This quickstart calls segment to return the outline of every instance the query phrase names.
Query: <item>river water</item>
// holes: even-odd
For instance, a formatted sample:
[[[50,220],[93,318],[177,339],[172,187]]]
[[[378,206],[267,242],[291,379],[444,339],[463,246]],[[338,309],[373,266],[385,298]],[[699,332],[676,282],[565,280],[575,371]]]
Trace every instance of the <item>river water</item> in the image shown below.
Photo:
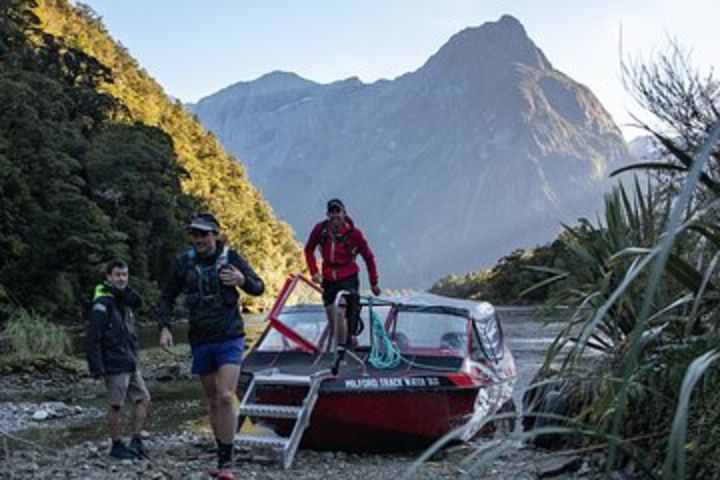
[[[520,406],[523,393],[532,380],[538,369],[542,366],[548,348],[565,325],[565,315],[560,314],[548,319],[538,317],[536,309],[532,307],[495,307],[500,319],[505,338],[513,354],[516,363],[518,378],[515,387],[515,396],[516,405]]]

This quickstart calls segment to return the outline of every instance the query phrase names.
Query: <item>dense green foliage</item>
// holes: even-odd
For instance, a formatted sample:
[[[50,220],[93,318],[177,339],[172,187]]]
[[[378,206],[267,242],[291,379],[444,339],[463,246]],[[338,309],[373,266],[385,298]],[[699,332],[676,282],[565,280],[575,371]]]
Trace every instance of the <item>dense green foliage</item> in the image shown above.
[[[153,306],[171,258],[185,247],[184,225],[193,210],[210,209],[220,217],[228,241],[246,254],[270,287],[261,303],[270,298],[287,272],[300,269],[302,256],[289,228],[275,219],[269,207],[248,181],[241,166],[224,153],[214,138],[184,112],[180,104],[171,102],[154,81],[142,71],[122,47],[113,42],[93,14],[83,7],[76,9],[63,0],[48,2],[11,0],[0,2],[0,247],[0,286],[12,294],[16,303],[53,318],[79,319],[90,298],[92,285],[102,278],[99,267],[111,256],[121,256],[129,261],[133,283]]]
[[[299,244],[294,239],[290,226],[276,219],[269,205],[250,183],[242,165],[225,153],[215,137],[203,129],[199,122],[185,111],[179,101],[172,101],[162,89],[137,63],[128,53],[126,49],[111,38],[97,16],[88,6],[73,7],[65,0],[41,0],[36,10],[44,30],[57,36],[69,45],[93,56],[112,70],[112,81],[101,81],[97,89],[116,98],[126,107],[128,118],[161,129],[171,137],[178,163],[188,173],[181,180],[182,189],[217,215],[223,227],[223,232],[229,243],[245,254],[269,287],[260,303],[265,304],[272,299],[288,273],[304,270],[304,263]]]
[[[128,259],[138,283],[144,284],[150,297],[158,289],[154,280],[162,275],[168,248],[178,248],[182,237],[182,226],[194,203],[181,192],[179,178],[182,172],[177,163],[170,138],[159,129],[140,124],[120,123],[117,119],[125,114],[118,100],[95,89],[100,81],[112,81],[111,71],[81,51],[67,48],[56,38],[43,32],[27,2],[5,2],[0,17],[2,49],[0,53],[0,176],[0,282],[15,296],[18,303],[43,314],[77,317],[89,300],[91,287],[100,277],[98,267],[111,256],[119,255]]]
[[[433,293],[452,297],[488,301],[503,305],[534,304],[543,303],[547,298],[551,286],[543,286],[529,290],[548,276],[542,268],[564,268],[568,260],[568,254],[564,243],[560,239],[550,244],[526,250],[519,249],[502,258],[491,268],[461,275],[451,274],[437,281],[429,290]]]

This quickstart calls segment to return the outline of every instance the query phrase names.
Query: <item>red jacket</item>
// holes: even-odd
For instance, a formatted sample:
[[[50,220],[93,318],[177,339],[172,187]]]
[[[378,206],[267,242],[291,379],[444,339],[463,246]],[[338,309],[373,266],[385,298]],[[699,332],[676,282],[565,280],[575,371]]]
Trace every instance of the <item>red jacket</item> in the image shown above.
[[[359,253],[363,258],[367,267],[370,284],[374,286],[378,284],[378,278],[374,255],[365,239],[361,230],[354,226],[352,219],[346,215],[345,221],[337,233],[333,233],[327,220],[316,224],[312,230],[304,249],[307,265],[311,275],[315,275],[318,271],[315,256],[315,250],[319,245],[322,258],[322,272],[324,279],[331,281],[341,280],[359,272],[359,267],[355,260],[355,256]]]

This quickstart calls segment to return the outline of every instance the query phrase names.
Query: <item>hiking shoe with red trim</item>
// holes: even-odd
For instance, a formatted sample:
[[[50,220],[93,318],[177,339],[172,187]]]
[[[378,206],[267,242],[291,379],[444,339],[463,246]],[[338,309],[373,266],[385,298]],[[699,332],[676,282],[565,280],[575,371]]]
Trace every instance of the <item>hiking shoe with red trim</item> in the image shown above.
[[[233,472],[229,469],[223,469],[219,470],[215,478],[218,480],[235,480],[235,477]]]

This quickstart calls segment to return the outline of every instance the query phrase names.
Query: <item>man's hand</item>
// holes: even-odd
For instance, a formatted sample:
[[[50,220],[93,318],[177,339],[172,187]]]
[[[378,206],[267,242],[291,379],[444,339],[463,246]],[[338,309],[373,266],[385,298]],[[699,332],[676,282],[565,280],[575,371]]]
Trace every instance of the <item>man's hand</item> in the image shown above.
[[[224,285],[229,286],[242,287],[245,282],[245,277],[241,271],[232,265],[225,265],[220,271],[219,276],[221,281]]]
[[[323,278],[321,273],[317,273],[312,276],[312,278],[313,282],[317,284],[321,284],[323,279]]]
[[[371,290],[373,294],[373,295],[378,296],[381,294],[381,290],[379,286],[377,284],[371,286]]]
[[[160,337],[159,341],[160,345],[163,350],[168,351],[174,344],[173,340],[173,336],[171,332],[167,327],[163,327],[160,332]]]

